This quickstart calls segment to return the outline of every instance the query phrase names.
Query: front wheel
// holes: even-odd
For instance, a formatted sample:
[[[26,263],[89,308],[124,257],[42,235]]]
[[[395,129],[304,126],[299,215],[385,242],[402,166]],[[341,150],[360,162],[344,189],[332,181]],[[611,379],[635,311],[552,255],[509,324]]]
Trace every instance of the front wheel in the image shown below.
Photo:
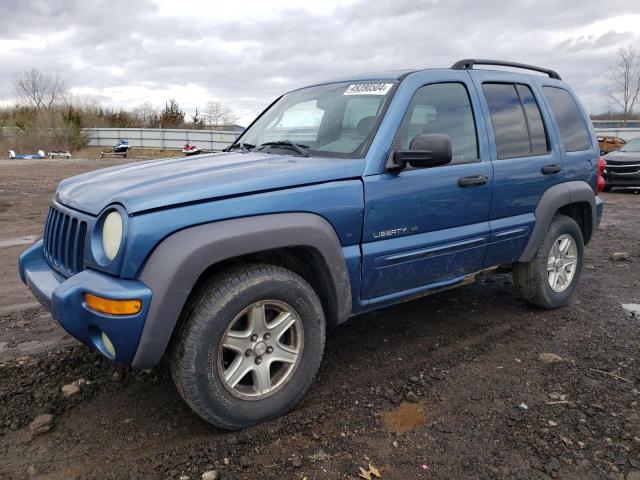
[[[583,265],[584,241],[579,225],[572,218],[562,215],[557,215],[553,220],[532,262],[517,264],[513,270],[514,284],[519,294],[532,304],[543,308],[552,309],[566,304],[578,284]]]
[[[325,338],[325,320],[321,304],[315,292],[305,280],[291,271],[273,265],[247,265],[227,271],[204,284],[194,296],[185,310],[179,331],[171,351],[171,372],[179,393],[194,411],[207,421],[221,428],[233,430],[260,423],[284,414],[302,398],[310,386],[321,361]]]

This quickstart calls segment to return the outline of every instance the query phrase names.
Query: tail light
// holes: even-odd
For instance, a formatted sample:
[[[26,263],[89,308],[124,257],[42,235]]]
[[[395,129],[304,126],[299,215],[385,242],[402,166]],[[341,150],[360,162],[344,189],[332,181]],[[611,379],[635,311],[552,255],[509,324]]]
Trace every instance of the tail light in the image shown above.
[[[599,157],[597,164],[596,187],[596,195],[604,190],[606,183],[603,175],[606,165],[606,161],[601,157]]]

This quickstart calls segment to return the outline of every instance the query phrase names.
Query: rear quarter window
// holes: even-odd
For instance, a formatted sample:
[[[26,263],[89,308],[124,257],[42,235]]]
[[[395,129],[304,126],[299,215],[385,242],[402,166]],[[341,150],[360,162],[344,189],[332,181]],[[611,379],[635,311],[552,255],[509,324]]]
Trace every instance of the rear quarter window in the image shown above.
[[[561,137],[566,151],[568,152],[588,150],[591,146],[590,135],[583,118],[577,105],[572,96],[565,90],[561,88],[545,86],[543,89],[544,94],[550,106],[559,128]]]

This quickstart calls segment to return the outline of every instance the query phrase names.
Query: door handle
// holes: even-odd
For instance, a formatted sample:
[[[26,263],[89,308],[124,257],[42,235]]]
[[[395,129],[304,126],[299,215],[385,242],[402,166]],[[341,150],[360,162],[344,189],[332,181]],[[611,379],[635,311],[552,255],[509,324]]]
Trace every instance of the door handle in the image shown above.
[[[561,169],[560,165],[556,164],[552,164],[542,167],[541,172],[545,175],[549,175],[558,173],[562,170]]]
[[[469,187],[480,186],[486,184],[488,180],[487,176],[479,175],[471,175],[473,176],[462,177],[458,179],[458,186],[464,188]]]

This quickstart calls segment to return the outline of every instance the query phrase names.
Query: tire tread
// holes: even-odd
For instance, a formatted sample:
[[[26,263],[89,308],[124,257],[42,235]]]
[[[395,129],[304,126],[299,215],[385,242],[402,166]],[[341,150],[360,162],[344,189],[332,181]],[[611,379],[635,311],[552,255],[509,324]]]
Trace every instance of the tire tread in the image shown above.
[[[204,330],[209,319],[204,313],[212,311],[232,299],[244,287],[249,284],[262,281],[267,278],[292,280],[299,283],[305,288],[314,293],[315,306],[322,311],[319,299],[309,284],[294,272],[275,265],[265,264],[251,264],[233,267],[207,280],[194,294],[185,307],[179,322],[179,326],[169,351],[169,360],[170,370],[177,390],[181,397],[197,414],[210,423],[225,430],[237,430],[248,425],[230,423],[204,406],[203,398],[195,382],[194,372],[186,366],[193,364],[197,346],[196,339],[200,338],[198,332]],[[320,352],[324,352],[325,338],[325,321],[321,319]],[[299,393],[292,404],[298,403],[310,388],[311,382]],[[316,375],[319,363],[311,374],[312,379]],[[285,412],[277,412],[269,418],[278,417]]]
[[[580,228],[574,219],[565,215],[557,214],[553,219],[545,236],[539,247],[533,260],[529,262],[516,264],[512,271],[515,290],[519,295],[532,305],[546,309],[553,309],[565,304],[578,283],[582,267],[581,263],[577,266],[578,270],[574,277],[575,284],[569,287],[566,298],[561,301],[550,297],[547,286],[548,279],[542,275],[541,265],[544,265],[546,270],[548,255],[548,244],[550,240],[555,241],[555,232],[571,229],[575,235],[579,252],[583,251],[584,243]],[[582,263],[582,254],[578,253],[578,261]]]

